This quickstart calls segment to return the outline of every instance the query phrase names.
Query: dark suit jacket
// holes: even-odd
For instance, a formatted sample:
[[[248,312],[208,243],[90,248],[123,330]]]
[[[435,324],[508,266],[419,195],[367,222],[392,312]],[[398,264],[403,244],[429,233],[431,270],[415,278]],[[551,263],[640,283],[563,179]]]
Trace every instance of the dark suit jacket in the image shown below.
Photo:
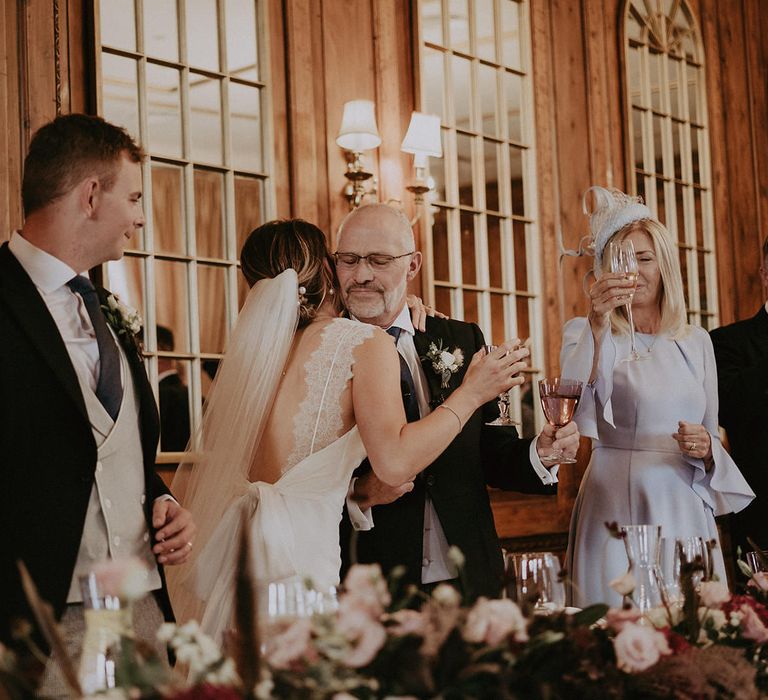
[[[732,516],[732,533],[735,546],[740,544],[745,551],[753,548],[745,541],[748,535],[763,548],[768,550],[768,522],[765,517],[765,508],[768,501],[768,430],[765,425],[768,414],[768,314],[763,306],[754,317],[711,331],[718,372],[719,402],[719,422],[727,432],[731,455],[755,493],[757,498],[744,510]]]
[[[429,493],[449,544],[460,547],[465,557],[465,579],[470,597],[499,595],[503,576],[503,563],[486,486],[534,493],[555,494],[555,487],[545,487],[530,465],[529,455],[530,439],[520,439],[515,428],[486,426],[485,422],[498,416],[497,403],[491,402],[469,419],[461,432],[436,461],[415,480],[414,489],[391,504],[373,507],[374,528],[370,531],[357,533],[357,560],[362,563],[379,563],[386,575],[396,565],[406,566],[405,581],[419,585],[421,580],[425,494]],[[428,360],[421,360],[429,385],[433,409],[460,385],[473,354],[484,345],[482,333],[476,324],[428,317],[426,333],[417,332],[414,341],[419,357],[424,358],[431,342],[443,341],[444,349],[461,348],[464,353],[464,365],[451,379],[447,389],[442,389],[440,379]],[[343,566],[348,566],[351,528],[346,514],[342,521],[341,539]]]
[[[170,374],[162,379],[159,383],[159,400],[161,435],[161,450],[174,452],[186,450],[190,435],[190,422],[188,392],[186,387],[178,374]]]
[[[0,638],[7,641],[10,621],[15,617],[32,618],[21,589],[15,561],[24,561],[43,598],[52,604],[58,618],[63,611],[79,548],[97,459],[97,448],[76,373],[53,318],[26,272],[5,244],[0,249]],[[159,426],[156,404],[138,352],[125,344],[139,405],[146,493],[145,516],[151,533],[151,512],[154,498],[168,492],[154,469]],[[167,617],[171,615],[165,584],[157,597]],[[106,293],[100,288],[103,301]]]

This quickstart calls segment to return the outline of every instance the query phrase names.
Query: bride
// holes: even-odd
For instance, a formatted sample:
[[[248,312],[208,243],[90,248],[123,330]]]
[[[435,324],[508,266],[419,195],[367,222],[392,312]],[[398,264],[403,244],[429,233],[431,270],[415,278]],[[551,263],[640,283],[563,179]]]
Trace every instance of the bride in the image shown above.
[[[367,455],[377,477],[393,487],[411,480],[448,446],[474,411],[512,385],[512,377],[520,368],[505,344],[485,357],[480,352],[469,361],[462,385],[436,410],[419,422],[407,423],[401,397],[399,360],[392,338],[376,327],[342,317],[335,270],[322,231],[302,220],[268,222],[251,233],[241,252],[242,270],[251,288],[235,327],[207,402],[195,461],[180,466],[172,487],[198,523],[198,547],[188,563],[175,572],[170,583],[173,607],[179,620],[202,616],[202,629],[216,637],[232,625],[234,576],[238,535],[244,506],[247,510],[252,547],[252,566],[258,580],[273,580],[295,575],[310,578],[319,590],[338,584],[340,564],[339,525],[352,472]]]

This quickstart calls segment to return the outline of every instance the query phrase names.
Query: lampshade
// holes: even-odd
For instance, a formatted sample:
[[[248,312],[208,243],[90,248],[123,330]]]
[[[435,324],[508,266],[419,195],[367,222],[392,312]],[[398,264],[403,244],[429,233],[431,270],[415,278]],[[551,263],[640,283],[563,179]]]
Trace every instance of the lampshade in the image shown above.
[[[364,151],[378,147],[381,142],[376,123],[374,103],[369,100],[354,100],[345,103],[344,108],[341,127],[335,142],[343,149],[355,152]]]
[[[435,115],[413,112],[407,132],[401,146],[403,152],[411,153],[417,156],[433,156],[442,157],[440,122],[440,117]]]

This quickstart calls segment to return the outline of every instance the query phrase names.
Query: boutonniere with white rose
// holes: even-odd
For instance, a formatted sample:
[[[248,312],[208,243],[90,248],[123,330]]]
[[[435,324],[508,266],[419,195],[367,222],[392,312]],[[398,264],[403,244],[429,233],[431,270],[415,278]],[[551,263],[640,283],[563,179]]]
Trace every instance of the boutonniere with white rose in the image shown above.
[[[142,320],[139,312],[135,309],[121,302],[118,296],[111,293],[106,300],[106,304],[101,306],[107,321],[118,336],[122,336],[139,350],[140,344],[138,337],[142,327]]]
[[[455,347],[450,351],[444,349],[442,339],[436,343],[430,343],[425,359],[430,360],[434,371],[441,377],[441,388],[447,388],[452,375],[456,373],[464,364],[464,357],[463,352],[460,348]]]

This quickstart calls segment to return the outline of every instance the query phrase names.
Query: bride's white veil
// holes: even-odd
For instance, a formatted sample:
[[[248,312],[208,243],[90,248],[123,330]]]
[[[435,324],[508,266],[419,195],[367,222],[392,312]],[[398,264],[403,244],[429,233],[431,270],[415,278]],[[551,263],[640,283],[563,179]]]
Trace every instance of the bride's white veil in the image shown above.
[[[229,505],[246,492],[249,471],[275,396],[297,327],[299,304],[297,273],[289,268],[273,278],[259,280],[251,289],[234,328],[223,360],[220,365],[206,401],[202,423],[196,439],[191,441],[193,459],[179,466],[172,484],[172,494],[192,514],[198,529],[194,549],[187,564],[167,569],[172,605],[178,621],[201,617],[204,606],[194,593],[195,562]]]

